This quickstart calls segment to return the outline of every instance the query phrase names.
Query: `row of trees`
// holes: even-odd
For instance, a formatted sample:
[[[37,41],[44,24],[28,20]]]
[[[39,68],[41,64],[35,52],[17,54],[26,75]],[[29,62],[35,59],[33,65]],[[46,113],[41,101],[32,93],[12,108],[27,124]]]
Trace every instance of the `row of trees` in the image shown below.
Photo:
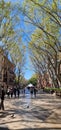
[[[15,63],[15,71],[17,75],[18,85],[19,83],[19,79],[22,74],[23,76],[23,69],[25,62],[25,49],[22,42],[21,35],[21,31],[20,27],[18,27],[20,24],[20,14],[18,17],[19,12],[18,7],[13,4],[10,2],[5,2],[4,0],[0,0],[0,47],[1,45],[3,49],[6,54],[6,56],[11,57],[11,61],[12,61],[14,65]]]
[[[47,0],[25,0],[24,5],[24,7],[20,9],[22,10],[24,15],[24,19],[25,23],[35,26],[35,28],[31,36],[31,41],[30,39],[29,45],[30,57],[35,71],[40,74],[44,74],[44,72],[48,72],[50,76],[55,87],[60,87],[61,85],[61,72],[60,67],[61,61],[58,60],[58,53],[61,47],[61,37],[60,39],[61,33],[61,14],[60,16],[61,10],[61,0],[57,1],[59,0],[51,0],[53,1]]]
[[[59,0],[23,0],[24,1],[20,3],[16,3],[4,2],[4,0],[1,0],[0,3],[0,43],[1,43],[4,50],[7,50],[9,53],[13,62],[16,66],[16,68],[18,76],[18,82],[24,66],[25,52],[25,47],[22,41],[22,36],[24,31],[26,34],[25,30],[22,30],[20,26],[21,24],[21,20],[23,15],[24,24],[27,26],[29,25],[31,27],[32,24],[34,26],[33,31],[33,32],[30,37],[31,41],[30,39],[29,46],[27,46],[29,49],[30,56],[33,66],[35,72],[41,74],[45,74],[43,73],[48,71],[48,72],[54,84],[54,86],[59,87],[60,87],[61,83],[60,66],[61,62],[58,61],[58,53],[60,49],[61,45],[61,37],[60,39],[61,31],[61,10],[61,0],[57,1]],[[22,16],[20,15],[22,14]],[[29,38],[28,36],[27,38]]]

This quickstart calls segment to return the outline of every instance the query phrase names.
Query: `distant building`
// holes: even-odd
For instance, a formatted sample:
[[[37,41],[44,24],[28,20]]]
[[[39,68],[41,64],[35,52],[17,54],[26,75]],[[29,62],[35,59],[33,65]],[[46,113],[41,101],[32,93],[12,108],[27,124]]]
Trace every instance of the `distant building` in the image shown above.
[[[5,56],[4,52],[0,47],[0,86],[3,85],[6,87],[9,86],[9,87],[14,85],[15,76],[14,71],[15,65],[10,61],[9,60],[7,57],[8,56]]]
[[[42,75],[40,74],[38,74],[37,86],[38,90],[39,89],[43,87],[42,84]]]
[[[37,82],[37,88],[40,88],[38,89],[48,87],[52,87],[52,81],[48,73],[47,72],[43,74],[44,75],[39,74]]]

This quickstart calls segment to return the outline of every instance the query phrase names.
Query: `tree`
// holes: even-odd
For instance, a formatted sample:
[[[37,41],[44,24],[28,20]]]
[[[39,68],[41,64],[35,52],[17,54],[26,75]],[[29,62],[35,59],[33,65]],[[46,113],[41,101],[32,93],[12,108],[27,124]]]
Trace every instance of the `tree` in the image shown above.
[[[37,84],[37,74],[35,74],[29,79],[28,84],[30,83],[34,85],[35,87]]]

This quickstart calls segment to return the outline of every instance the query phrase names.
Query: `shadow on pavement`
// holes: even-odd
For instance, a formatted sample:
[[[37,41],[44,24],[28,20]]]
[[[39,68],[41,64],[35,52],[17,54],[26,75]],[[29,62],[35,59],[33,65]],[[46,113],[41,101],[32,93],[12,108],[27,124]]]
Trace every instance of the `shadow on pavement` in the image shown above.
[[[24,129],[20,128],[22,129],[14,129],[17,130],[61,130],[61,128],[22,128]],[[0,127],[0,130],[11,130],[5,127]]]
[[[61,130],[61,128],[25,128],[23,129],[15,129],[18,130]]]
[[[9,115],[11,115],[7,112],[0,112],[0,118],[4,118]]]
[[[10,130],[8,128],[4,127],[0,127],[0,130]]]

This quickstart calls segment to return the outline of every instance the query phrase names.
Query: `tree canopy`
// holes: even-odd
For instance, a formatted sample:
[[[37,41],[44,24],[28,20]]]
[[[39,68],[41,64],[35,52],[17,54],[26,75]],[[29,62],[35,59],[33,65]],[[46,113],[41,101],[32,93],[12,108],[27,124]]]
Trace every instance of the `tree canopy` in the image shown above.
[[[11,58],[11,60],[15,65],[17,69],[18,67],[22,69],[23,65],[24,61],[23,63],[25,53],[25,49],[21,38],[22,33],[21,35],[20,20],[20,15],[18,7],[18,3],[5,2],[4,0],[0,0],[0,44],[1,42],[0,46],[2,46],[3,50],[6,51],[7,51]]]
[[[28,81],[28,85],[30,83],[34,85],[35,87],[37,84],[37,74],[34,74]]]
[[[25,32],[26,35],[30,37],[26,37],[29,39],[26,46],[29,50],[30,58],[32,62],[35,72],[37,72],[41,74],[43,74],[48,71],[52,79],[53,80],[57,80],[54,82],[57,82],[57,86],[60,86],[61,82],[60,74],[59,70],[61,62],[59,61],[58,60],[58,53],[60,49],[61,45],[61,37],[60,39],[61,33],[61,0],[51,0],[53,1],[47,0],[23,0],[20,4],[20,1],[18,4],[18,2],[14,4],[10,2],[6,2],[3,0],[1,0],[0,9],[0,41],[2,42],[3,48],[8,50],[12,58],[12,61],[16,64],[18,68],[22,65],[24,56],[25,54],[25,50],[22,38],[23,33],[21,32]],[[30,28],[32,24],[34,27],[30,35],[27,35],[26,29],[21,29],[21,21],[23,15],[23,24],[26,25],[26,28],[30,26]],[[22,12],[22,17],[21,15]],[[4,7],[4,11],[3,9]]]
[[[61,29],[61,15],[60,17],[61,9],[61,0],[57,1],[59,0],[51,0],[53,1],[47,0],[25,0],[24,3],[24,5],[23,12],[25,16],[24,20],[26,24],[27,23],[31,25],[32,23],[34,27],[35,25],[35,30],[33,32],[31,36],[31,39],[29,43],[30,57],[34,67],[36,71],[38,71],[40,73],[45,73],[43,72],[48,71],[53,81],[53,78],[55,81],[55,78],[58,84],[57,85],[58,87],[61,82],[60,74],[58,74],[58,70],[57,70],[59,65],[58,58],[58,53],[61,46],[61,37],[60,39],[61,32],[60,27]]]

